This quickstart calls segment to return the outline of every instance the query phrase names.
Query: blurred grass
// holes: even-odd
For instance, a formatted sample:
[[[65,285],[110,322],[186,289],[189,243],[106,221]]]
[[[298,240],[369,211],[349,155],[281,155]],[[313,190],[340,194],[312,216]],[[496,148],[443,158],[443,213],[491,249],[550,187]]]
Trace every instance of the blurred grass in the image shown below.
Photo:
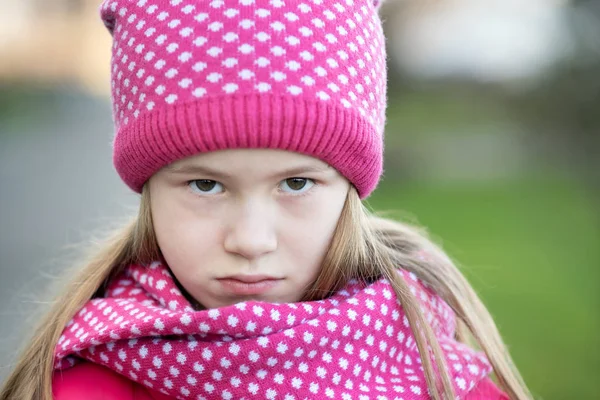
[[[599,372],[600,326],[600,294],[598,287],[600,280],[600,230],[597,200],[599,194],[590,192],[576,182],[561,180],[522,180],[473,186],[384,183],[368,201],[375,210],[390,211],[393,216],[426,226],[432,235],[459,264],[488,307],[509,347],[517,365],[536,398],[549,400],[598,398],[595,380]]]
[[[489,88],[481,89],[459,85],[452,85],[442,88],[437,85],[435,89],[423,90],[414,90],[396,95],[391,94],[386,112],[387,119],[386,146],[393,148],[404,143],[422,140],[425,137],[433,137],[446,135],[450,130],[454,136],[462,133],[467,133],[489,127],[491,123],[498,124],[506,124],[511,123],[514,117],[503,103],[489,93]]]

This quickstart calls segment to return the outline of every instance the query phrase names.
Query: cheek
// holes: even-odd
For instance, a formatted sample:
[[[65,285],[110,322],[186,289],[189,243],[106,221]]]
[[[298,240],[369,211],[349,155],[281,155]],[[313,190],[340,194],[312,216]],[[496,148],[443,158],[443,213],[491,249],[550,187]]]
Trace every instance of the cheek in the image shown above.
[[[220,248],[218,245],[220,224],[212,218],[207,217],[203,218],[196,213],[181,207],[162,207],[153,214],[153,218],[157,240],[162,253],[167,263],[178,279],[182,282],[189,279],[194,279],[194,276],[202,273],[201,267],[206,265],[205,261],[214,257],[215,251]],[[169,210],[164,212],[161,210]]]
[[[293,247],[298,255],[313,255],[323,253],[329,246],[336,224],[337,219],[325,218],[314,218],[316,219],[305,220],[300,222],[284,228],[281,233],[281,238],[287,246]]]
[[[280,244],[287,249],[292,263],[297,271],[306,275],[315,275],[320,268],[332,240],[344,204],[345,196],[339,199],[334,196],[328,196],[328,202],[311,205],[292,217],[280,231]]]

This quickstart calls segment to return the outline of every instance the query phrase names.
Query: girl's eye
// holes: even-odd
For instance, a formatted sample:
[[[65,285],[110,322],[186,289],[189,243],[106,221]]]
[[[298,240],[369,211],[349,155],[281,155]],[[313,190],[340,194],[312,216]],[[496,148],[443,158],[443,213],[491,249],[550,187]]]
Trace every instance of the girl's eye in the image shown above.
[[[310,179],[306,178],[289,178],[282,181],[280,185],[281,188],[284,192],[297,194],[306,192],[313,186],[315,185],[314,181]]]
[[[222,184],[213,180],[200,179],[202,180],[194,180],[189,182],[189,186],[194,192],[202,194],[216,194],[222,192],[223,189]]]

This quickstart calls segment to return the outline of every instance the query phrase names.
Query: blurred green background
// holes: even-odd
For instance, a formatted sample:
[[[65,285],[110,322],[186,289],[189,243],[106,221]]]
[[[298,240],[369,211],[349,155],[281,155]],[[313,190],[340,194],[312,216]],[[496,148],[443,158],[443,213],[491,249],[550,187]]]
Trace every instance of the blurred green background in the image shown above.
[[[460,265],[492,313],[528,385],[538,399],[600,399],[595,379],[600,373],[600,51],[600,6],[596,1],[532,0],[528,2],[449,0],[435,2],[388,0],[381,11],[388,39],[389,91],[385,176],[368,205],[398,218],[423,225]],[[0,130],[0,341],[0,379],[9,371],[22,329],[22,316],[35,307],[35,294],[45,285],[48,275],[64,266],[63,248],[86,237],[89,232],[134,209],[138,200],[120,182],[110,164],[111,119],[108,89],[109,38],[97,18],[97,1],[76,0],[30,1],[9,0],[0,5]]]

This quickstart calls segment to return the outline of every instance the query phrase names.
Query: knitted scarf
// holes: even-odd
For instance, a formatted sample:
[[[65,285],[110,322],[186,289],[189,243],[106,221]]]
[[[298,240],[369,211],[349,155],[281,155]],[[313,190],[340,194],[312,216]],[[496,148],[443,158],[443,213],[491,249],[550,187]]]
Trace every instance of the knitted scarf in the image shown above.
[[[310,398],[353,399],[428,399],[429,395],[414,335],[388,281],[382,279],[371,284],[352,281],[343,289],[325,300],[283,304],[249,301],[217,309],[195,311],[179,290],[168,268],[156,262],[150,265],[132,265],[111,282],[104,297],[90,300],[66,326],[55,350],[55,369],[69,368],[81,358],[103,365],[138,383],[178,399],[303,399]],[[492,370],[485,356],[454,340],[455,316],[450,307],[411,273],[398,270],[416,296],[441,345],[457,395],[461,398]]]

